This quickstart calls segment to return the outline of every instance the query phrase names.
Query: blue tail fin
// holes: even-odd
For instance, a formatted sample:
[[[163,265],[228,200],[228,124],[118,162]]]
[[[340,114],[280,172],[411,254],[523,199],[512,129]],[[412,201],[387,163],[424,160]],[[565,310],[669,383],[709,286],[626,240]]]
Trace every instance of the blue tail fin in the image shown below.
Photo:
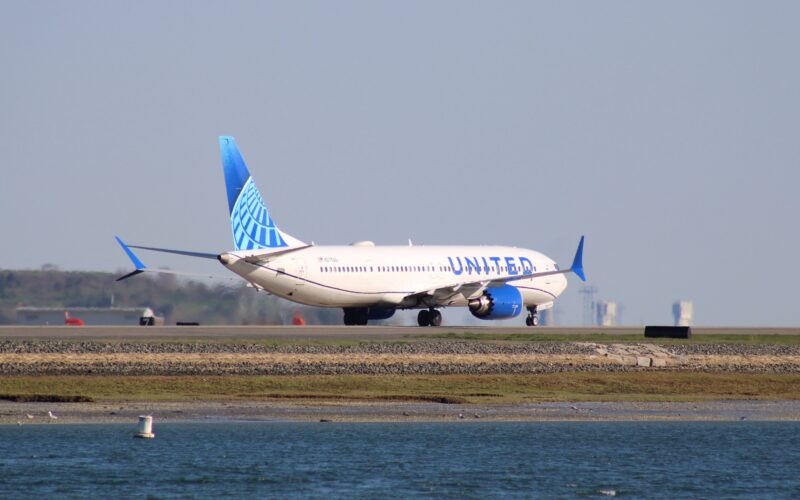
[[[229,136],[219,136],[221,158],[224,172],[235,250],[278,248],[304,244],[280,231],[270,215],[239,151],[234,138]]]

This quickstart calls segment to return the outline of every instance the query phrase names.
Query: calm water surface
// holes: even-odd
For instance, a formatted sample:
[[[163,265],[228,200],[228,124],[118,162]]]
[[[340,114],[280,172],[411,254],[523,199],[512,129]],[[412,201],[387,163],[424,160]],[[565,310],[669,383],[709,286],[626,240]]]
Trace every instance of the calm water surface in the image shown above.
[[[615,496],[638,497],[742,497],[781,498],[800,497],[800,422],[744,422],[610,422],[302,423],[272,422],[250,423],[191,423],[155,425],[156,440],[132,440],[137,425],[52,425],[0,426],[0,498],[129,497],[343,497],[376,498],[447,497],[451,498]]]

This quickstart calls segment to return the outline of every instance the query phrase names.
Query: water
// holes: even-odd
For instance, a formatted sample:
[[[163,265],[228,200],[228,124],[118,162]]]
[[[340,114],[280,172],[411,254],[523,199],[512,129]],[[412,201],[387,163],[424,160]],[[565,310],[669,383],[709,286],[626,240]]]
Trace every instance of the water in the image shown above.
[[[156,440],[131,439],[137,425],[50,425],[0,426],[0,498],[51,497],[231,497],[396,498],[419,497],[477,498],[496,497],[562,497],[611,495],[633,497],[738,497],[787,498],[800,496],[800,422],[482,422],[442,423],[338,423],[240,422],[155,424]]]

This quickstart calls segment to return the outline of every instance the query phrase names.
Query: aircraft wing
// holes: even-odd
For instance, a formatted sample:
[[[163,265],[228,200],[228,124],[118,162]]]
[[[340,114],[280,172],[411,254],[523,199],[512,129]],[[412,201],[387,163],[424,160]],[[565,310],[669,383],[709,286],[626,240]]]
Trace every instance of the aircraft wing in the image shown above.
[[[488,282],[467,282],[448,285],[420,292],[407,296],[407,298],[413,298],[422,299],[427,298],[435,304],[440,305],[449,305],[454,297],[459,294],[463,294],[466,298],[480,292],[487,287]]]
[[[582,235],[571,266],[567,269],[535,273],[529,272],[521,274],[491,277],[449,284],[436,288],[409,295],[408,297],[420,298],[429,297],[436,304],[447,305],[450,300],[458,294],[461,294],[468,298],[488,288],[498,287],[511,282],[524,279],[530,279],[573,272],[583,281],[586,281],[582,260],[584,239]]]

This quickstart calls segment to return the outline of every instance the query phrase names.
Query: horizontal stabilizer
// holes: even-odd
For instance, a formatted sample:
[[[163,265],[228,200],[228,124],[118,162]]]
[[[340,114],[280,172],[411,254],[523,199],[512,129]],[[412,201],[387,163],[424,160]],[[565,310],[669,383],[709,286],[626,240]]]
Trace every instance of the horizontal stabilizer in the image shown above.
[[[214,253],[208,253],[191,251],[171,249],[152,247],[133,245],[129,245],[130,248],[133,248],[151,251],[174,254],[193,257],[210,259],[217,260],[218,254]]]
[[[212,259],[217,260],[217,254],[206,253],[167,249],[129,245],[125,244],[118,236],[114,236],[134,265],[135,270],[123,276],[119,277],[116,281],[121,281],[134,276],[144,273],[171,274],[180,276],[234,280],[235,278],[227,276],[219,276],[203,274],[189,273],[179,272],[166,269],[153,269],[146,266],[130,248],[134,248],[197,257]]]

